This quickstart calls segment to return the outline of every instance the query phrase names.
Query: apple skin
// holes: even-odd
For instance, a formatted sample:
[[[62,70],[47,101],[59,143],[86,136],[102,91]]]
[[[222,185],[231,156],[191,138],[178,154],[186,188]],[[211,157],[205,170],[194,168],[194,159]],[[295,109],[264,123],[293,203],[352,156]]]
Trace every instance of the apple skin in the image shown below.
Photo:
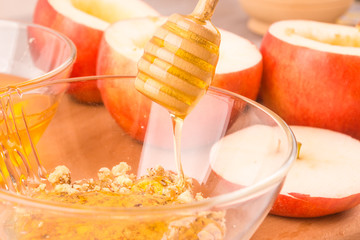
[[[132,76],[136,76],[137,72],[137,62],[130,58],[116,51],[106,42],[105,38],[103,38],[100,44],[98,57],[97,61],[98,63],[96,69],[96,73],[99,75],[111,75]]]
[[[101,93],[103,102],[113,117],[122,128],[126,130],[132,137],[138,140],[143,141],[145,136],[146,130],[147,125],[152,102],[151,100],[139,92],[135,90],[134,85],[135,77],[132,77],[128,79],[121,79],[113,81],[106,81],[98,80],[97,85]]]
[[[211,85],[212,86],[224,89],[238,94],[244,96],[253,100],[257,99],[259,93],[262,76],[263,68],[263,64],[261,60],[257,64],[251,67],[237,72],[225,73],[219,73],[215,74],[215,76]]]
[[[114,98],[107,96],[107,85],[100,83],[98,86],[102,95],[108,109],[113,115],[121,127],[137,140],[143,141],[147,128],[148,116],[152,105],[146,102],[149,101],[133,87],[121,87],[117,90],[117,94],[113,93]],[[260,57],[258,62],[252,66],[244,68],[241,63],[237,64],[241,70],[237,71],[216,73],[211,86],[217,87],[231,91],[249,98],[255,100],[259,92],[262,72],[262,58]],[[138,59],[133,57],[129,57],[124,54],[117,51],[106,41],[106,32],[100,44],[98,59],[97,70],[97,75],[111,75],[134,76],[137,74],[137,63]],[[127,103],[131,102],[134,107],[126,107],[122,110],[120,105],[115,105],[121,101]],[[243,106],[234,106],[234,112],[239,112]],[[141,118],[138,117],[139,110],[143,113]],[[248,42],[246,46],[250,46],[252,43]],[[140,18],[133,21],[142,21]],[[218,66],[222,60],[220,57]],[[109,31],[110,27],[105,31]],[[257,49],[253,51],[259,51]]]
[[[103,31],[88,27],[81,24],[77,23],[54,10],[54,8],[49,4],[47,0],[39,0],[35,8],[33,20],[34,23],[46,26],[64,34],[72,40],[77,48],[77,58],[73,66],[71,77],[84,76],[91,76],[96,74],[96,63],[98,47],[100,43],[103,33]],[[77,100],[84,102],[101,102],[101,97],[95,83],[90,84],[90,86],[86,86],[86,83],[77,83],[70,86],[69,91]],[[86,39],[91,39],[91,41],[86,41]]]
[[[46,26],[66,35],[67,37],[71,39],[77,48],[78,55],[72,71],[72,76],[88,76],[95,75],[96,69],[97,50],[103,34],[103,31],[88,27],[73,21],[69,18],[64,16],[56,11],[48,2],[47,0],[39,0],[36,5],[33,20],[34,23],[40,24]],[[85,39],[91,39],[91,41],[85,41]]]
[[[71,77],[86,76],[92,76],[96,74],[96,65],[99,45],[106,27],[103,29],[96,29],[77,22],[58,12],[49,4],[48,0],[38,0],[33,15],[33,22],[42,25],[46,26],[64,34],[72,40],[77,48],[77,58],[72,69]],[[93,103],[101,103],[102,101],[101,96],[97,88],[96,83],[73,83],[69,89],[69,93],[78,100],[82,102]],[[142,12],[136,13],[137,17],[151,15],[157,15],[158,13],[149,6],[143,8]],[[118,20],[124,18],[123,16],[118,16]]]
[[[148,119],[151,108],[152,101],[135,89],[134,84],[135,76],[137,72],[137,63],[113,50],[103,39],[102,43],[100,45],[97,72],[98,75],[112,75],[133,76],[134,80],[129,81],[125,84],[122,84],[118,81],[114,81],[108,82],[99,80],[97,86],[102,96],[102,101],[119,125],[134,138],[140,141],[144,140],[148,122]],[[140,112],[144,114],[139,114]]]
[[[305,194],[295,193],[289,193],[289,195],[279,194],[269,213],[280,216],[288,217],[307,218],[325,216],[337,213],[348,210],[358,205],[360,197],[360,193],[345,197],[341,198],[335,198],[313,197]]]
[[[301,143],[296,161],[288,173],[281,191],[276,200],[271,210],[272,214],[281,216],[302,218],[319,217],[339,213],[350,209],[360,204],[360,193],[358,173],[359,166],[358,157],[360,153],[360,141],[345,134],[338,132],[326,129],[302,126],[295,126],[291,125],[290,127],[294,133],[297,141]]]
[[[356,138],[360,139],[360,67],[360,56],[346,55],[327,52],[290,44],[278,38],[268,31],[265,35],[261,44],[260,49],[263,56],[263,77],[261,85],[260,96],[259,101],[282,117],[289,125],[303,125],[329,129],[341,132]]]

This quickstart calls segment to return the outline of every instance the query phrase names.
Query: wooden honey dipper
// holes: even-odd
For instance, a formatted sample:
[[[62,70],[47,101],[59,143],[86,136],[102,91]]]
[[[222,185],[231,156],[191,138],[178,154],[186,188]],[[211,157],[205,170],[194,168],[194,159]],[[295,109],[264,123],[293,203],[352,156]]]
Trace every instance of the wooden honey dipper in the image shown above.
[[[214,76],[219,56],[219,48],[221,36],[219,32],[210,20],[212,16],[218,0],[199,0],[193,12],[189,15],[174,14],[169,17],[165,24],[158,28],[150,41],[146,44],[143,56],[138,63],[138,73],[135,83],[136,89],[154,101],[167,108],[169,112],[177,117],[184,119],[200,99],[206,92]]]

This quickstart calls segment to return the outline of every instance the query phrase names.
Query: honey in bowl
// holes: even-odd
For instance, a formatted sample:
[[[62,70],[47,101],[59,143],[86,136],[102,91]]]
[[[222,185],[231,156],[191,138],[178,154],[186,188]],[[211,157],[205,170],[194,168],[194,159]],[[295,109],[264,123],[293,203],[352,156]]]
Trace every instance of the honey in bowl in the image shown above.
[[[191,179],[187,178],[188,185],[180,185],[179,176],[160,167],[149,169],[147,174],[138,178],[133,174],[129,173],[130,167],[123,161],[111,169],[101,168],[98,173],[98,179],[88,179],[72,182],[70,171],[64,166],[59,166],[48,177],[51,187],[42,184],[37,188],[28,193],[32,198],[61,203],[81,206],[138,208],[182,204],[203,199],[202,193],[194,193]],[[181,239],[223,239],[225,232],[225,211],[211,211],[188,214],[181,216],[163,216],[155,217],[151,214],[151,220],[147,220],[146,217],[121,219],[81,219],[72,219],[70,222],[61,217],[42,212],[36,212],[24,214],[20,211],[13,216],[9,221],[14,223],[14,230],[16,239],[23,240],[60,239]],[[22,231],[17,231],[18,227]]]
[[[38,159],[34,148],[49,124],[56,111],[58,103],[48,96],[41,93],[37,93],[22,95],[15,86],[27,80],[25,78],[7,74],[0,74],[0,82],[1,80],[0,92],[1,96],[0,109],[1,114],[0,119],[0,140],[2,143],[2,149],[4,160],[0,166],[1,173],[0,178],[0,183],[3,188],[13,190],[18,192],[22,190],[22,185],[28,177],[36,181],[40,178],[44,178],[46,174]],[[16,181],[14,185],[8,183]],[[9,181],[10,177],[13,180]]]
[[[26,79],[21,77],[9,74],[4,73],[0,73],[0,89],[4,87],[9,85],[13,85],[18,83],[26,81]]]

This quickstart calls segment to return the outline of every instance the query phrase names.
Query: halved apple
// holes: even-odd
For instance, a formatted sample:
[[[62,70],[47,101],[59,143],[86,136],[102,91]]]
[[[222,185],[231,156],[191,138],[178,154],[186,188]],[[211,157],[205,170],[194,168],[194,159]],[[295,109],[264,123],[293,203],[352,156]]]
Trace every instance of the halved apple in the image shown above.
[[[129,75],[135,76],[137,73],[137,63],[142,55],[145,44],[152,36],[156,28],[162,24],[167,19],[156,17],[147,17],[135,19],[119,21],[113,24],[106,30],[100,45],[97,67],[97,74],[102,75]],[[262,57],[257,47],[247,40],[230,32],[219,29],[222,37],[220,48],[220,55],[215,77],[211,85],[223,88],[243,95],[256,100],[260,86],[262,71]],[[146,130],[150,108],[151,104],[145,104],[146,100],[143,96],[132,87],[126,88],[120,86],[116,94],[113,93],[114,89],[110,90],[113,96],[119,96],[113,98],[108,96],[106,84],[100,84],[99,87],[103,97],[107,99],[107,104],[108,108],[120,125],[131,135],[137,139],[142,141]],[[127,98],[124,100],[133,106],[125,111],[115,103],[119,101],[118,97]],[[143,117],[138,119],[138,111],[143,112]]]
[[[344,133],[360,139],[360,31],[355,27],[301,20],[288,20],[275,23],[269,29],[263,39],[260,49],[263,56],[264,69],[260,95],[262,103],[277,113],[288,123],[294,125],[305,125],[330,129]]]
[[[360,152],[360,141],[349,136],[335,131],[310,127],[290,126],[301,145],[299,156],[294,165],[290,170],[280,194],[272,208],[271,213],[282,216],[299,217],[314,217],[323,216],[340,212],[350,209],[360,203],[360,164],[359,160]]]
[[[73,67],[72,76],[88,76],[95,75],[96,71],[96,62],[99,45],[104,31],[110,24],[121,19],[159,15],[154,9],[144,2],[140,0],[109,0],[105,1],[99,0],[38,0],[33,16],[33,22],[39,24],[49,27],[66,35],[73,41],[77,48],[77,59]],[[101,102],[101,97],[95,85],[89,86],[84,86],[81,84],[70,89],[78,100],[84,101]]]
[[[301,126],[290,126],[301,145],[299,156],[288,173],[283,186],[270,212],[276,215],[291,217],[319,217],[344,211],[360,204],[360,180],[359,176],[360,166],[360,141],[344,134],[330,130],[318,128]],[[276,148],[277,141],[270,142],[276,135],[273,127],[261,126],[256,125],[228,136],[214,146],[214,149],[221,147],[219,152],[213,151],[217,154],[212,163],[213,171],[230,183],[246,186],[254,182],[270,168],[280,168],[281,152],[285,152],[284,147],[280,142],[280,148]],[[271,159],[271,165],[265,169],[262,165],[267,161],[260,158]]]

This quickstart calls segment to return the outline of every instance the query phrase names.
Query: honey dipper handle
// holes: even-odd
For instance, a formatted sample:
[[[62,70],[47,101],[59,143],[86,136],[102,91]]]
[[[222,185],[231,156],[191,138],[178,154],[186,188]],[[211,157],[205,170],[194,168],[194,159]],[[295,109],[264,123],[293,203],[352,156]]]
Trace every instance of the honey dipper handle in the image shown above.
[[[204,20],[210,20],[214,12],[216,6],[218,2],[218,0],[199,0],[194,10],[191,15],[200,20],[206,21]]]

